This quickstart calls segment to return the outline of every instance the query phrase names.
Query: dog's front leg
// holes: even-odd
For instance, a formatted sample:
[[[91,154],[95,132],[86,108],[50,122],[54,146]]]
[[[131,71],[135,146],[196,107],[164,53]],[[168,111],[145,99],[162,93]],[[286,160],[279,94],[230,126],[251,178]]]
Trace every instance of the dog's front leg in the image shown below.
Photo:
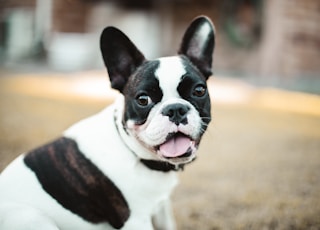
[[[168,199],[161,202],[152,218],[152,220],[155,230],[175,230],[176,228],[172,209],[171,205],[171,201]]]

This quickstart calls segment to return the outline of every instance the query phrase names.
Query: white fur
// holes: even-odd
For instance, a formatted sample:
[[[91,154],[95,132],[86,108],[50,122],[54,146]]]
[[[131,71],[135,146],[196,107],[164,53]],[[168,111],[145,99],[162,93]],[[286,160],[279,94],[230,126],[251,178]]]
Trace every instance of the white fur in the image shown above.
[[[168,57],[157,59],[161,62],[159,67],[154,74],[158,78],[160,87],[162,91],[163,95],[161,102],[154,106],[150,112],[147,121],[142,125],[135,125],[134,121],[128,120],[127,125],[128,131],[145,145],[149,150],[154,151],[154,147],[164,143],[169,133],[181,132],[193,138],[194,140],[198,138],[200,134],[202,121],[198,112],[191,103],[181,98],[177,90],[177,89],[182,77],[186,72],[180,57],[175,56],[173,57]],[[187,105],[190,109],[187,115],[188,122],[186,125],[182,124],[177,125],[170,121],[168,117],[162,114],[163,109],[170,104],[180,104]],[[170,161],[170,163],[177,164],[189,162],[196,156],[194,154],[187,159],[175,159],[172,161],[165,159],[160,155],[158,157],[162,160]],[[150,158],[150,153],[142,154],[146,151],[136,151],[140,157],[146,158]],[[196,150],[194,147],[193,151],[195,154]],[[156,156],[152,156],[153,159]]]
[[[190,103],[181,98],[176,90],[181,78],[185,72],[180,58],[176,57],[160,58],[160,66],[156,73],[164,95],[162,101],[152,109],[146,123],[140,127],[136,127],[129,121],[127,125],[130,132],[138,137],[139,141],[126,133],[122,126],[122,119],[124,107],[124,100],[122,94],[114,104],[101,112],[74,125],[65,132],[64,136],[75,140],[81,152],[89,159],[106,175],[113,181],[123,194],[130,207],[130,217],[122,229],[128,230],[137,229],[153,229],[151,220],[151,216],[155,216],[154,221],[164,228],[169,230],[175,228],[170,209],[169,197],[177,182],[176,172],[160,172],[150,170],[140,163],[138,157],[146,159],[160,159],[156,154],[150,153],[149,149],[142,146],[140,141],[144,142],[151,146],[161,144],[165,139],[168,133],[180,131],[195,138],[200,134],[201,120],[198,113]],[[42,189],[34,173],[23,163],[23,156],[19,156],[10,166],[5,169],[0,178],[0,229],[16,230],[29,229],[74,229],[93,230],[112,229],[108,223],[99,224],[91,224],[75,214],[64,208],[54,199]],[[181,103],[187,105],[191,108],[189,112],[187,125],[175,125],[166,117],[161,114],[162,108],[173,103]]]
[[[205,48],[206,43],[207,45],[207,41],[209,38],[209,34],[212,30],[212,26],[207,22],[205,23],[203,23],[200,28],[195,35],[195,39],[198,43],[199,49],[198,48],[199,53],[198,55],[197,53],[198,57]]]
[[[190,136],[194,139],[198,138],[200,134],[202,121],[196,109],[188,102],[182,99],[176,98],[168,100],[161,104],[155,107],[149,115],[150,119],[148,119],[146,123],[138,128],[140,132],[139,136],[144,142],[149,143],[153,146],[161,144],[164,142],[168,134],[168,133],[177,132],[179,131],[185,134]],[[187,116],[188,124],[181,124],[177,125],[170,121],[168,117],[163,115],[162,114],[163,109],[167,106],[171,104],[182,104],[186,105],[190,107],[190,111],[189,111]]]
[[[112,180],[121,191],[126,199],[129,205],[131,213],[129,218],[122,229],[152,229],[151,217],[163,202],[168,199],[172,190],[177,183],[176,172],[170,172],[166,173],[151,171],[139,163],[137,157],[123,143],[114,123],[114,113],[117,111],[116,106],[111,106],[100,113],[84,120],[76,124],[65,132],[65,136],[76,140],[81,151],[103,172]],[[29,225],[33,229],[47,229],[43,226],[49,226],[53,229],[80,229],[87,230],[112,229],[109,224],[100,224],[96,225],[88,223],[76,215],[65,209],[42,189],[35,175],[23,162],[23,157],[21,156],[14,161],[2,174],[0,178],[0,229],[16,230],[25,229],[24,227]],[[35,217],[40,224],[36,226],[28,221],[15,228],[16,223],[20,218],[16,216],[15,212],[7,212],[21,206],[23,209],[23,214],[26,218]],[[174,228],[174,222],[169,219],[167,223],[168,228]],[[117,103],[117,106],[123,107],[123,103]],[[16,220],[10,223],[5,222],[11,219]],[[116,145],[116,150],[111,147]],[[7,226],[13,226],[9,229]]]
[[[180,97],[177,91],[177,87],[180,81],[181,81],[181,77],[186,73],[186,71],[182,63],[181,58],[177,56],[172,56],[174,57],[169,57],[159,58],[160,63],[159,67],[155,73],[155,75],[159,81],[159,85],[163,93],[162,103],[168,99],[173,98],[180,98]]]
[[[159,58],[160,64],[155,74],[158,79],[163,95],[162,101],[152,109],[145,124],[141,126],[136,126],[133,121],[128,120],[126,132],[122,126],[122,118],[124,111],[124,101],[123,96],[119,96],[119,100],[113,105],[99,113],[76,124],[65,132],[64,136],[75,140],[81,152],[97,166],[120,190],[127,201],[130,211],[129,219],[125,223],[122,229],[127,230],[149,230],[153,229],[151,217],[154,217],[154,221],[160,229],[170,230],[175,229],[169,200],[171,192],[177,183],[176,171],[164,172],[152,170],[141,164],[139,157],[146,159],[158,159],[158,155],[151,153],[149,148],[162,143],[170,132],[182,132],[196,139],[200,134],[202,122],[198,112],[191,104],[180,97],[177,88],[181,78],[186,72],[180,57],[173,57]],[[96,224],[91,224],[62,206],[56,200],[43,190],[34,172],[26,166],[22,155],[18,158],[3,171],[0,177],[0,230],[23,230],[27,229],[40,230],[46,229],[53,230],[63,229],[94,230],[113,229],[108,223]],[[180,103],[186,105],[190,108],[187,115],[188,123],[176,126],[160,113],[166,105]],[[196,44],[200,52],[204,49],[212,26],[207,22],[200,27],[194,36]],[[172,162],[178,164],[187,162]]]
[[[174,172],[166,174],[157,172],[152,172],[139,163],[139,159],[131,151],[126,145],[123,145],[123,140],[119,137],[117,129],[114,123],[114,113],[123,108],[121,101],[118,101],[117,106],[112,106],[101,113],[78,124],[67,131],[65,135],[74,139],[78,142],[79,147],[82,152],[87,153],[86,156],[104,172],[116,185],[122,192],[129,204],[131,212],[129,220],[126,224],[124,229],[130,229],[134,226],[139,226],[144,223],[136,223],[136,220],[148,220],[155,207],[164,199],[168,199],[171,191],[177,182],[176,176]],[[116,152],[109,146],[117,146]],[[140,229],[150,229],[145,226]],[[132,220],[134,223],[130,224]],[[161,180],[161,185],[159,184]]]

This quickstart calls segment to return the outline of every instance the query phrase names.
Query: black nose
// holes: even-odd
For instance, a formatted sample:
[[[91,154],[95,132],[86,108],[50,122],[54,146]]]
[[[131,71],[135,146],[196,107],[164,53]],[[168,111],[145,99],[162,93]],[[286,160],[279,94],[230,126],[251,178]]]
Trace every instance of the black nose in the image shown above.
[[[180,123],[185,125],[186,124],[188,123],[187,118],[187,114],[190,109],[190,107],[186,105],[177,103],[178,104],[173,104],[169,105],[162,110],[162,114],[169,117],[169,120],[177,125],[181,124]]]

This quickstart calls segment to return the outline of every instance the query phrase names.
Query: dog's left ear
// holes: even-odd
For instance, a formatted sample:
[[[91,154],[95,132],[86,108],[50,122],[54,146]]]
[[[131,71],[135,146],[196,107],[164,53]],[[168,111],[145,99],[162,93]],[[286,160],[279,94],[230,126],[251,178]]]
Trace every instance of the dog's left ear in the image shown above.
[[[126,84],[128,79],[135,70],[145,61],[145,57],[136,47],[124,33],[114,27],[108,27],[103,30],[101,35],[100,42],[100,47],[105,65],[107,68],[112,88],[116,89],[122,92],[124,87]]]
[[[212,75],[212,58],[215,42],[215,34],[214,27],[210,19],[204,16],[201,16],[194,19],[186,31],[184,35],[180,49],[178,52],[178,54],[184,55],[189,58],[190,61],[200,70],[203,75],[207,78]]]

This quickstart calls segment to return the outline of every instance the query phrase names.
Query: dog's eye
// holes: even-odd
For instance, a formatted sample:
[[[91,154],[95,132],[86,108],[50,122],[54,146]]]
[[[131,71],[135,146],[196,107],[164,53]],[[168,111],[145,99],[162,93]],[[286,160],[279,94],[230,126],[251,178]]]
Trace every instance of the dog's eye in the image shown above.
[[[142,95],[138,95],[136,99],[137,103],[141,106],[146,106],[150,105],[152,101],[150,97],[149,96],[145,94],[140,94]]]
[[[194,96],[201,97],[205,95],[206,93],[206,87],[202,85],[199,85],[195,87],[193,93]]]

